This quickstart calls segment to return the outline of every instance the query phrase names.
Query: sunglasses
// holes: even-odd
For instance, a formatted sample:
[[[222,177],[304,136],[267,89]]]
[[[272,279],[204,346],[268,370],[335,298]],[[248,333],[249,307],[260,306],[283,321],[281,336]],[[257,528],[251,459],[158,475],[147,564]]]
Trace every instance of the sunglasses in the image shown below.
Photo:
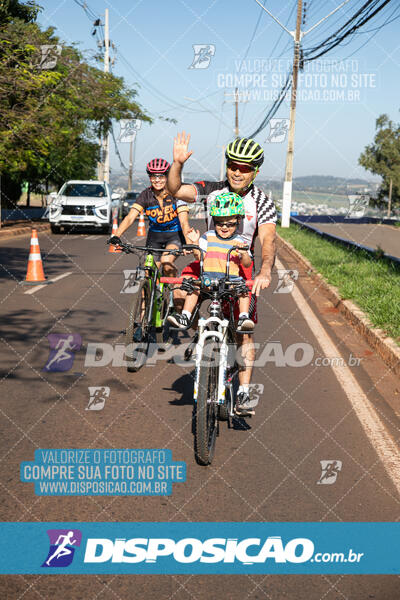
[[[237,221],[231,221],[227,222],[215,222],[215,226],[222,227],[226,227],[231,228],[237,226]]]
[[[242,173],[247,173],[254,172],[255,169],[251,166],[249,165],[232,162],[227,162],[227,168],[233,171],[239,170]]]
[[[152,180],[163,179],[167,176],[163,174],[161,175],[152,175],[154,174],[150,175],[149,178]]]

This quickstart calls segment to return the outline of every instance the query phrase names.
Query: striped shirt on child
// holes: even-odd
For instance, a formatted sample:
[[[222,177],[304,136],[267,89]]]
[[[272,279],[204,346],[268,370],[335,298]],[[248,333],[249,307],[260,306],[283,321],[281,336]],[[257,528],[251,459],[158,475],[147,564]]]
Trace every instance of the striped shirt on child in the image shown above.
[[[209,230],[199,238],[199,247],[205,252],[203,270],[207,275],[220,274],[224,275],[226,271],[226,265],[229,251],[233,246],[245,243],[243,239],[239,234],[235,234],[227,240],[217,236],[214,230]],[[229,276],[235,277],[239,276],[240,255],[236,252],[232,252],[230,256],[230,263]]]

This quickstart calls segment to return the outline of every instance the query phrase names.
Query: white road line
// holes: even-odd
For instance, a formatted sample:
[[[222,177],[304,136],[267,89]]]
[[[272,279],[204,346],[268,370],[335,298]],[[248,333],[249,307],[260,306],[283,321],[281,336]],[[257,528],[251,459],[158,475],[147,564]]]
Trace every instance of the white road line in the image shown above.
[[[382,462],[396,489],[400,494],[400,452],[381,420],[378,414],[358,383],[349,368],[345,363],[339,367],[334,361],[331,367],[339,383],[346,394],[367,436]],[[292,292],[292,296],[294,300],[322,349],[326,357],[332,358],[341,356],[335,345],[310,307],[303,295],[295,285]],[[277,258],[276,263],[279,269],[286,268]]]
[[[88,236],[84,238],[87,240],[96,240],[102,237],[101,235],[97,235],[95,236]]]
[[[42,284],[44,285],[39,285],[32,288],[25,292],[23,293],[26,294],[33,294],[37,291],[43,288],[47,287],[47,284]],[[55,282],[68,276],[72,274],[72,272],[67,272],[48,280],[50,282]]]

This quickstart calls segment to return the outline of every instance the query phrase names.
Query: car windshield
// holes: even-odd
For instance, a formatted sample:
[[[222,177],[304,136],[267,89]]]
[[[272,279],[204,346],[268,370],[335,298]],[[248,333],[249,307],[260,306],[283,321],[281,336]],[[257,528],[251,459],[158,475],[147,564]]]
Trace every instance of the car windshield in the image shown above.
[[[137,198],[139,194],[136,192],[128,192],[125,197],[124,200],[129,203],[133,203],[133,201]]]
[[[100,184],[68,184],[65,188],[63,192],[63,196],[76,197],[103,197],[106,195],[104,186]]]

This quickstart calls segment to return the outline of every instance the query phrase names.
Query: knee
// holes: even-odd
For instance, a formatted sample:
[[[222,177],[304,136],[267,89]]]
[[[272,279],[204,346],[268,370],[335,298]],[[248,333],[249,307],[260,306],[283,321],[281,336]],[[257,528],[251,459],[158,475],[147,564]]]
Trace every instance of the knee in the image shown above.
[[[176,268],[174,264],[172,262],[168,261],[162,261],[162,268],[164,273],[170,275],[176,273]]]

